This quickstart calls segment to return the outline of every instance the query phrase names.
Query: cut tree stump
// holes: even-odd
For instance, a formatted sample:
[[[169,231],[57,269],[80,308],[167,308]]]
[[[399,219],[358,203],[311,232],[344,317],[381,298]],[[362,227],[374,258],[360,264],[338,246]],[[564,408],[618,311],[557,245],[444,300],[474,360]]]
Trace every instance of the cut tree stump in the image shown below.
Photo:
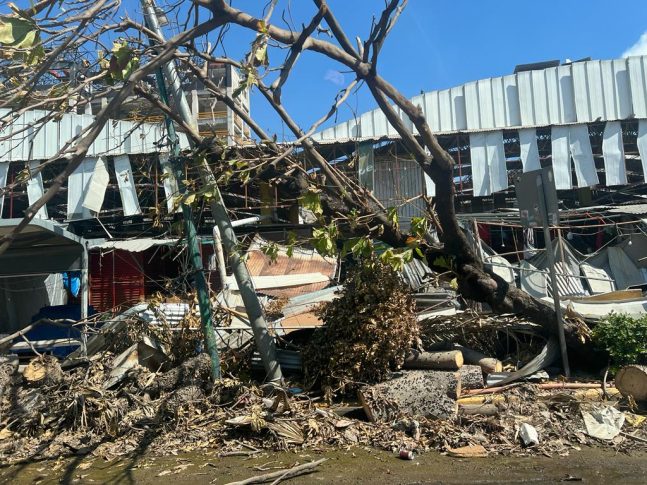
[[[465,365],[460,368],[459,372],[461,377],[461,390],[472,389],[481,389],[485,387],[484,384],[483,373],[482,368],[478,365]]]
[[[63,372],[60,364],[55,357],[49,355],[33,358],[25,368],[23,372],[23,379],[28,385],[35,386],[47,386],[59,384],[63,379]]]
[[[458,350],[430,352],[423,352],[412,350],[405,359],[403,366],[406,369],[425,369],[448,370],[456,370],[462,367],[464,359],[462,353]]]
[[[639,365],[628,365],[621,369],[616,376],[615,381],[615,385],[624,397],[632,396],[635,401],[647,401],[647,366]]]
[[[461,382],[459,372],[453,372],[430,370],[414,370],[399,372],[393,379],[374,385],[364,387],[358,391],[358,397],[368,418],[373,422],[382,421],[392,421],[403,415],[428,417],[439,419],[445,419],[455,416],[457,412],[456,398],[460,393]]]
[[[459,404],[458,411],[459,415],[475,415],[490,416],[494,416],[499,414],[499,407],[495,404],[487,403],[482,404]]]
[[[462,352],[465,364],[479,365],[486,374],[497,372],[502,372],[503,366],[502,362],[495,358],[489,357],[482,353],[472,349],[455,344],[453,348]]]

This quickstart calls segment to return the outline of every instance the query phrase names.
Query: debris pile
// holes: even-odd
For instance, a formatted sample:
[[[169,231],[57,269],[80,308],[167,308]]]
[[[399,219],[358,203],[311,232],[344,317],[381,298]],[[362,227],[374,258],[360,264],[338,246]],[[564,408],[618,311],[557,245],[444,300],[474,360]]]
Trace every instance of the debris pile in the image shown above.
[[[310,344],[304,351],[304,369],[308,386],[320,379],[322,388],[327,388],[333,392],[347,392],[357,388],[360,383],[375,383],[384,380],[392,371],[400,368],[409,350],[418,345],[418,326],[415,316],[415,303],[398,274],[388,265],[374,258],[351,271],[340,296],[322,309],[319,314],[325,325],[316,330]]]

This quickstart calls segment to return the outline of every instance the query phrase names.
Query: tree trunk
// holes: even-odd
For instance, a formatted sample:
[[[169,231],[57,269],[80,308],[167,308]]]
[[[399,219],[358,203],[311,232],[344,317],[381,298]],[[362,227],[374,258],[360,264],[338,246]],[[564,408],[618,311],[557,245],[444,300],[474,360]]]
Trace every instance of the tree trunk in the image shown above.
[[[482,353],[456,344],[454,348],[461,351],[466,363],[472,365],[478,365],[484,373],[488,374],[496,372],[502,372],[503,368],[502,362],[495,358],[489,357]]]
[[[465,365],[459,369],[461,380],[461,390],[472,389],[480,389],[484,387],[483,371],[480,365]]]
[[[449,351],[427,352],[421,352],[414,350],[406,358],[402,367],[406,369],[425,369],[448,370],[457,370],[461,368],[464,361],[462,353],[457,350]]]
[[[445,419],[455,416],[457,411],[456,397],[460,394],[460,375],[456,372],[421,370],[405,371],[393,379],[374,385],[364,387],[358,391],[358,397],[368,417],[372,422],[383,421],[392,421],[403,415],[429,417],[439,419]]]
[[[635,401],[647,401],[647,366],[637,365],[629,365],[622,368],[617,375],[615,379],[615,383],[616,387],[624,397],[632,396]]]

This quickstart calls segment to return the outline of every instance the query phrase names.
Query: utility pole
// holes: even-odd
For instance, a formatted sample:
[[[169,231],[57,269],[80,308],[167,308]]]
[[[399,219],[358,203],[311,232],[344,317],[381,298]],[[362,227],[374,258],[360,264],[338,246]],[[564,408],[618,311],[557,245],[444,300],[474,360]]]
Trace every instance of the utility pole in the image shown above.
[[[185,235],[190,256],[201,319],[201,324],[204,336],[205,349],[211,360],[211,377],[213,381],[221,379],[220,362],[216,338],[213,326],[213,320],[212,311],[206,279],[195,226],[193,222],[191,207],[182,201],[181,206]],[[180,158],[180,147],[179,138],[176,132],[175,127],[170,117],[165,116],[165,123],[171,152],[170,160],[174,176],[177,182],[180,196],[186,194],[186,187],[184,183],[183,163]],[[156,80],[160,94],[160,98],[168,107],[169,103],[168,94],[164,80],[164,76],[161,69],[156,69]],[[153,27],[146,17],[146,23],[149,28]],[[153,39],[150,44],[154,44]]]
[[[198,167],[202,184],[214,188],[214,197],[210,202],[210,207],[218,228],[234,274],[252,329],[256,345],[266,372],[266,380],[273,382],[282,382],[282,373],[277,357],[274,339],[269,333],[260,302],[254,288],[252,279],[243,259],[239,253],[238,241],[234,231],[216,180],[205,159],[203,159]],[[163,65],[163,70],[170,88],[176,108],[183,119],[188,125],[193,125],[193,119],[181,85],[174,61],[174,59]],[[155,32],[161,41],[165,41],[156,15],[154,0],[141,0],[148,28]]]

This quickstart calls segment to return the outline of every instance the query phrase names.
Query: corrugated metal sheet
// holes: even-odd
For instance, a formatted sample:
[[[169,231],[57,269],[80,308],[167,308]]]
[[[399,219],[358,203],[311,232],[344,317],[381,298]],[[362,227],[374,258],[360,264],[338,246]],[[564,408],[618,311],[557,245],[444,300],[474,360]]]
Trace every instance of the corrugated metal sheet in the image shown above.
[[[108,254],[101,254],[97,252],[90,253],[89,281],[90,285],[90,304],[98,311],[105,311],[121,304],[134,304],[144,299],[145,293],[145,280],[143,270],[143,256],[139,253],[131,253],[123,251],[113,251]]]
[[[286,248],[280,246],[276,260],[272,262],[269,256],[265,255],[261,249],[266,243],[258,236],[249,247],[246,263],[251,276],[275,276],[294,275],[314,273],[321,273],[327,277],[328,281],[299,285],[291,287],[271,288],[265,288],[258,291],[264,294],[278,298],[290,298],[324,289],[328,286],[335,275],[336,269],[336,261],[331,258],[324,258],[315,251],[295,248],[292,257],[288,257]]]
[[[505,128],[528,128],[542,126],[592,122],[599,119],[612,121],[632,118],[647,118],[647,56],[611,60],[579,62],[541,70],[524,71],[511,75],[469,82],[451,89],[427,92],[413,97],[411,101],[421,107],[431,128],[435,133],[444,134],[460,131],[484,131]],[[373,110],[358,117],[356,121],[340,123],[315,134],[313,138],[320,142],[340,142],[352,139],[375,139],[397,136],[380,110]]]
[[[114,158],[114,166],[122,202],[124,216],[128,216],[141,214],[141,210],[138,199],[131,166],[128,155],[119,155]]]
[[[156,246],[170,246],[175,245],[178,241],[178,239],[169,238],[167,239],[139,238],[137,239],[116,241],[114,240],[108,240],[93,244],[90,245],[89,249],[96,249],[111,250],[109,249],[119,250],[136,253],[146,251],[146,250]]]
[[[79,135],[95,118],[91,115],[69,113],[63,114],[59,121],[40,122],[50,113],[44,110],[35,110],[26,112],[10,122],[3,119],[12,112],[7,109],[0,109],[0,117],[3,121],[0,131],[0,138],[10,137],[0,142],[0,162],[43,160],[55,156],[59,149]],[[159,143],[166,137],[164,123],[147,123],[139,124],[134,122],[118,120],[109,120],[95,141],[90,147],[87,154],[88,157],[97,157],[102,155],[147,154],[160,151]],[[188,148],[188,141],[185,134],[180,134],[180,143],[183,148]]]
[[[420,217],[424,215],[425,208],[424,203],[420,198],[411,201],[407,201],[425,193],[425,182],[422,170],[416,162],[412,160],[395,158],[397,159],[379,160],[375,162],[374,181],[374,195],[386,208],[397,207],[400,226],[407,231],[412,217]]]

